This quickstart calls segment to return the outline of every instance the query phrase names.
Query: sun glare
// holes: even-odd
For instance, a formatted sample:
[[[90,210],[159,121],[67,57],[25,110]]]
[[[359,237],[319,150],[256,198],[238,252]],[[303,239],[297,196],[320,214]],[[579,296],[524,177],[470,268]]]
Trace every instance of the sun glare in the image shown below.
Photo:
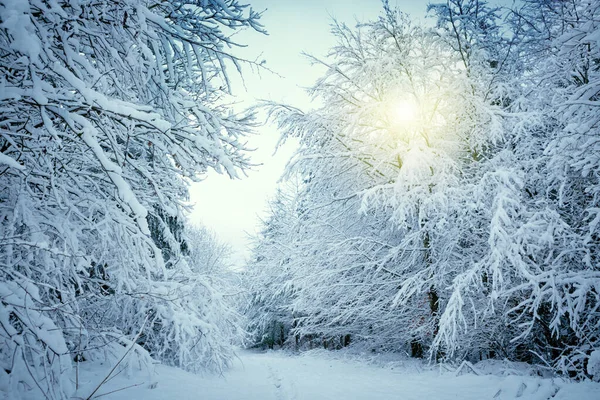
[[[415,122],[417,118],[418,114],[418,109],[415,103],[410,101],[402,100],[403,101],[398,101],[392,104],[389,112],[391,121],[395,124],[402,125],[411,124]]]

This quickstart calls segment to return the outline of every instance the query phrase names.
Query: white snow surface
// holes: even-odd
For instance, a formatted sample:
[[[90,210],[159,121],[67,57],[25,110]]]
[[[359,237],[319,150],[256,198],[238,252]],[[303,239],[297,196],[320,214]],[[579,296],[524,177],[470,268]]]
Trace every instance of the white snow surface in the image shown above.
[[[590,355],[588,361],[587,367],[587,371],[589,375],[593,376],[594,380],[596,381],[600,381],[600,350],[594,350]]]
[[[164,399],[191,400],[266,400],[363,399],[375,400],[400,399],[404,400],[449,399],[536,399],[600,399],[600,383],[588,382],[576,383],[524,374],[524,370],[511,375],[477,375],[463,368],[459,374],[447,368],[429,367],[415,360],[370,362],[364,359],[347,357],[324,351],[311,351],[297,355],[276,351],[263,353],[242,351],[231,369],[222,375],[195,375],[176,368],[160,365],[156,366],[154,373],[145,372],[121,373],[110,380],[96,392],[95,396],[108,400]],[[86,398],[113,366],[85,362],[80,365],[80,388],[75,397]]]

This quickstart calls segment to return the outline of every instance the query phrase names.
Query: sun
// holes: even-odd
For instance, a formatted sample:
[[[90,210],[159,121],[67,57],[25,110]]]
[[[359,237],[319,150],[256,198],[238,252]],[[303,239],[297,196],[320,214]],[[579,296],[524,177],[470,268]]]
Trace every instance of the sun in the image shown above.
[[[392,102],[388,111],[389,117],[392,123],[396,125],[407,125],[415,123],[418,117],[418,108],[416,103],[412,101],[404,100],[400,100],[398,101]]]

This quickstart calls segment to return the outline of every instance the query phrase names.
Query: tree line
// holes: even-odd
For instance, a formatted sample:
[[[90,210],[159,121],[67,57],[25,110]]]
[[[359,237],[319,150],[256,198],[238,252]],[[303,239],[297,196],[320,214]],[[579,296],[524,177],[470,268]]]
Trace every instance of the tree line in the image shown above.
[[[351,27],[335,21],[331,28],[337,43],[324,59],[311,59],[326,71],[310,90],[316,106],[307,112],[284,104],[264,103],[285,138],[295,137],[300,143],[263,225],[246,276],[253,295],[247,311],[255,344],[337,348],[352,344],[374,351],[396,351],[440,361],[498,358],[532,363],[573,378],[589,378],[595,369],[591,364],[600,339],[600,4],[592,1],[524,0],[510,9],[494,7],[480,0],[452,0],[427,7],[436,22],[434,27],[418,25],[385,1],[380,18]]]

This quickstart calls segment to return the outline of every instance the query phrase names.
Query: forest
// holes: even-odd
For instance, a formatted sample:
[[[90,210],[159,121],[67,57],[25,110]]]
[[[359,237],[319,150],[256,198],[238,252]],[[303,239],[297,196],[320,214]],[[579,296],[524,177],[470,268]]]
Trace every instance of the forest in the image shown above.
[[[92,399],[116,371],[149,367],[158,362],[195,373],[227,374],[240,348],[296,351],[352,349],[360,354],[398,354],[426,365],[474,365],[486,359],[528,364],[541,373],[574,382],[600,382],[600,3],[593,0],[520,0],[505,8],[480,0],[451,0],[426,6],[431,24],[415,22],[398,7],[384,0],[378,18],[352,25],[332,20],[331,31],[336,43],[325,57],[307,56],[325,72],[308,91],[312,100],[310,110],[268,100],[241,111],[235,104],[233,76],[268,69],[261,63],[235,55],[247,31],[268,34],[261,12],[236,0],[0,0],[0,398]],[[277,124],[282,143],[295,140],[299,145],[281,178],[246,265],[240,271],[228,268],[228,248],[213,232],[190,221],[189,186],[213,171],[241,180],[254,165],[246,137],[259,134],[263,123]],[[80,365],[104,363],[115,368],[89,393],[80,388]]]

